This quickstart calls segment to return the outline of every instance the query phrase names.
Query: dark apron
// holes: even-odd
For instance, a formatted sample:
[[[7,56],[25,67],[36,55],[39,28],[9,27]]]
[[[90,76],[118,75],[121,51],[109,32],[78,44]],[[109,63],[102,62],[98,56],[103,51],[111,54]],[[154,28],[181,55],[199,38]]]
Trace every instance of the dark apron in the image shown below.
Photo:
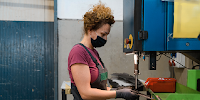
[[[99,59],[102,65],[102,66],[101,66],[94,57],[89,51],[83,44],[79,43],[79,45],[83,46],[89,54],[93,61],[96,65],[96,66],[98,69],[99,73],[98,77],[94,82],[90,84],[91,86],[91,88],[95,88],[103,90],[107,90],[107,85],[106,87],[107,82],[108,72],[107,73],[107,68],[105,67],[103,61],[102,63],[100,56]],[[74,97],[74,100],[83,100],[80,95],[76,86],[72,83],[71,84],[71,92]],[[103,66],[103,68],[101,67]]]

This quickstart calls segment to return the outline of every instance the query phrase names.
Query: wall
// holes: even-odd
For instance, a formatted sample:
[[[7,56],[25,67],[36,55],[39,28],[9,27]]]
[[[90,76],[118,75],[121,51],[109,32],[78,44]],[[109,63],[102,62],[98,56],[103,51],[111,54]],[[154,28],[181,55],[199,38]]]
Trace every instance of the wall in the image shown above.
[[[0,14],[1,12],[0,20],[15,21],[42,21],[53,22],[54,20],[54,0],[21,0],[1,0],[0,3]]]
[[[174,68],[174,77],[176,78],[177,82],[182,84],[186,86],[187,86],[187,71],[192,69],[193,65],[194,66],[199,64],[194,61],[193,60],[193,64],[192,65],[192,60],[187,57],[185,57],[185,67],[187,68]],[[199,69],[199,67],[197,67],[194,69]]]
[[[109,78],[111,73],[127,73],[131,75],[133,75],[133,69],[134,71],[133,62],[133,55],[125,55],[123,52],[123,22],[121,21],[116,21],[116,23],[112,26],[110,34],[108,36],[108,40],[105,46],[97,49],[105,65],[108,68]],[[67,68],[68,62],[67,64],[68,56],[68,55],[72,47],[77,43],[81,41],[81,37],[83,32],[83,22],[79,20],[59,20],[58,23],[59,43],[59,51],[58,49],[59,56],[59,73],[59,86],[58,84],[59,92],[59,100],[61,100],[61,90],[60,88],[63,81],[70,81]],[[160,60],[157,63],[157,70],[148,70],[148,65],[149,67],[148,60],[149,62],[148,56],[146,60],[147,61],[142,61],[142,59],[140,59],[140,63],[139,68],[141,75],[139,75],[139,78],[145,80],[149,77],[170,77],[170,70],[171,70],[168,65],[168,58],[164,56],[162,56]],[[68,100],[72,100],[72,96],[70,94]]]
[[[123,0],[58,0],[58,18],[61,19],[82,19],[82,18],[85,13],[86,12],[91,8],[92,8],[93,5],[99,3],[97,2],[101,1],[106,4],[106,6],[110,7],[114,14],[115,18],[115,20],[122,20],[123,18]]]
[[[0,61],[0,100],[30,100],[28,99],[35,100],[54,100],[54,0],[0,0]]]

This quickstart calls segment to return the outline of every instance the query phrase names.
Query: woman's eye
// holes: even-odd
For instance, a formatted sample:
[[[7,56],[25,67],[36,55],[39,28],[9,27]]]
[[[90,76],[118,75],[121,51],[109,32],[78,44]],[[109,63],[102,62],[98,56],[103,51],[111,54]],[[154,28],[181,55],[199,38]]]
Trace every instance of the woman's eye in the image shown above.
[[[106,34],[102,34],[102,36],[106,36]]]

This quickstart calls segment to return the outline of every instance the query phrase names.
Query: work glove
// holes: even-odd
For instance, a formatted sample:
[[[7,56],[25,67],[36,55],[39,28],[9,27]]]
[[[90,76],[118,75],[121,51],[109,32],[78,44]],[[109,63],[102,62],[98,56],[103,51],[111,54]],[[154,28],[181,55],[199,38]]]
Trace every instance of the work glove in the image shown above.
[[[134,100],[139,97],[137,96],[139,95],[134,94],[136,93],[131,92],[131,89],[125,89],[127,88],[124,89],[116,90],[116,98],[123,98],[127,100]]]

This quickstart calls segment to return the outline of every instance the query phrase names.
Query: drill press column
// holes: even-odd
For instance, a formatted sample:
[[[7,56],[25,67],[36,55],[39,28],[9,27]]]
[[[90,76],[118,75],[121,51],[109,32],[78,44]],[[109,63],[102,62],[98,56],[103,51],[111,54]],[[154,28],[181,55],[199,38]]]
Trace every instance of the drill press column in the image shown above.
[[[139,63],[139,52],[135,52],[134,57],[134,68],[135,82],[135,89],[139,88],[138,87],[137,85],[138,81],[137,82],[138,79],[139,71],[138,67]]]

